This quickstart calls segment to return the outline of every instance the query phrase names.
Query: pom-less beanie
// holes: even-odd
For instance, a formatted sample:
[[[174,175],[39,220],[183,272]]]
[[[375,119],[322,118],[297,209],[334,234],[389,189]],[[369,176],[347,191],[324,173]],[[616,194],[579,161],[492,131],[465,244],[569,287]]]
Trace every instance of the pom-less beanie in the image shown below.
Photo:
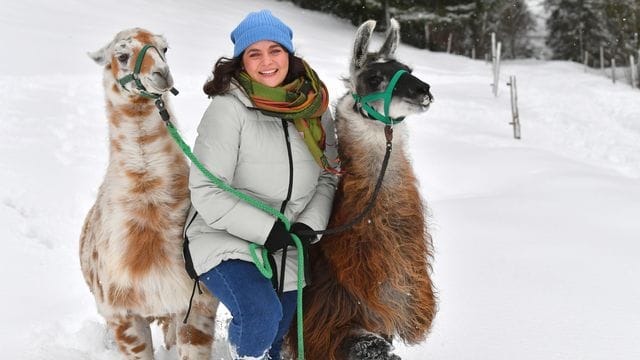
[[[291,53],[295,53],[292,43],[292,30],[285,24],[268,10],[263,10],[249,13],[238,25],[231,33],[230,37],[234,45],[234,53],[233,57],[237,57],[249,46],[257,41],[266,40],[277,42]]]

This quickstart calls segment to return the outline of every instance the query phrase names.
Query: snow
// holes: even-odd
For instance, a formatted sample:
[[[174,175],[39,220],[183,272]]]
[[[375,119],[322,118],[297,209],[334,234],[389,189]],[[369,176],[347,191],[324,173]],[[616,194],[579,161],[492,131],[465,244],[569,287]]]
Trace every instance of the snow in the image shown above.
[[[491,67],[483,62],[401,46],[397,57],[415,68],[414,73],[431,84],[437,102],[427,114],[407,118],[411,130],[410,153],[431,213],[430,220],[435,246],[434,278],[439,291],[440,309],[432,332],[425,342],[413,347],[397,344],[397,351],[405,359],[638,359],[640,355],[640,295],[638,254],[640,243],[640,92],[621,82],[615,85],[598,73],[584,73],[580,64],[529,60],[503,63],[499,97],[491,95]],[[325,81],[334,99],[345,92],[340,78],[346,75],[354,29],[347,21],[297,8],[288,2],[248,0],[147,1],[41,0],[3,1],[0,16],[0,43],[4,47],[0,68],[0,112],[4,133],[0,148],[0,168],[3,175],[0,196],[0,233],[5,249],[0,254],[2,293],[0,312],[0,357],[8,359],[48,360],[53,359],[115,359],[119,356],[82,278],[78,261],[78,237],[84,217],[94,200],[107,162],[107,135],[100,70],[85,54],[106,44],[117,31],[137,25],[165,35],[170,42],[169,60],[180,95],[172,100],[182,134],[192,144],[196,127],[208,101],[200,90],[216,58],[232,52],[228,34],[247,12],[268,7],[294,29],[294,44]],[[509,88],[505,85],[508,75],[517,75],[522,141],[512,139]],[[156,357],[163,360],[176,359],[175,351],[166,351],[156,342]],[[225,313],[221,312],[219,347],[223,345]]]

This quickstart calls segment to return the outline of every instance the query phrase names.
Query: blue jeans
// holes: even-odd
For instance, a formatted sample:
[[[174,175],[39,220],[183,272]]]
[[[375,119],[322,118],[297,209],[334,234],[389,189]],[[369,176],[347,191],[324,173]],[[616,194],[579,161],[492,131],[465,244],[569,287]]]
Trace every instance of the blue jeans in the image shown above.
[[[279,360],[283,339],[290,325],[296,310],[297,291],[283,292],[282,299],[278,298],[270,280],[266,278],[261,274],[253,263],[240,260],[227,260],[200,276],[200,281],[227,307],[233,318],[229,326],[228,335],[229,342],[235,347],[238,356],[262,357],[268,349],[271,359]]]

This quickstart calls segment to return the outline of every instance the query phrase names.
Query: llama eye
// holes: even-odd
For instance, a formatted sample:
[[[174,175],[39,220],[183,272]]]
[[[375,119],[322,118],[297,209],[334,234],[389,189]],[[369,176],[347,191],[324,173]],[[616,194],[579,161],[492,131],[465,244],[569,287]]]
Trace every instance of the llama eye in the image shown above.
[[[168,50],[169,49],[165,47],[165,48],[162,49],[162,51],[165,55],[166,54]]]
[[[129,55],[127,54],[122,54],[117,57],[118,61],[122,62],[120,63],[125,63],[129,59]]]

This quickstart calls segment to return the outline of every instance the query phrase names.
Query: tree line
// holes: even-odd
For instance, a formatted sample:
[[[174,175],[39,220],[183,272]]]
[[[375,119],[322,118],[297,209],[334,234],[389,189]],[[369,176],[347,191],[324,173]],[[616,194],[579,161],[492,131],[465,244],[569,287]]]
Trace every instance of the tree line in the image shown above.
[[[289,0],[301,7],[331,13],[350,20],[355,26],[368,19],[376,19],[383,29],[388,18],[393,17],[400,21],[402,41],[413,46],[434,51],[447,51],[462,55],[482,57],[491,52],[490,34],[494,32],[502,45],[504,58],[532,58],[536,49],[532,40],[536,27],[536,19],[525,0],[306,0]],[[547,14],[545,43],[552,53],[552,58],[578,61],[583,62],[585,52],[590,52],[593,59],[598,59],[601,45],[605,50],[605,59],[617,58],[622,62],[639,49],[638,34],[640,30],[640,0],[543,0]],[[600,66],[596,60],[591,66]]]

